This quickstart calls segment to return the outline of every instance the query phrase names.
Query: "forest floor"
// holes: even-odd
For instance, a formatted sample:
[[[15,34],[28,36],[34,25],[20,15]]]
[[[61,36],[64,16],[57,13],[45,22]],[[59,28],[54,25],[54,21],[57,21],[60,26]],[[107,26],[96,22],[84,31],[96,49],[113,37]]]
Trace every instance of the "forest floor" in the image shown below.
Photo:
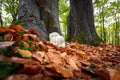
[[[104,43],[100,46],[97,47],[83,44],[80,44],[76,42],[66,42],[66,46],[65,47],[61,47],[54,45],[48,41],[43,41],[38,38],[39,35],[37,31],[32,29],[26,30],[21,26],[19,25],[12,25],[9,27],[0,27],[0,80],[120,80],[120,45],[116,45],[112,44]]]

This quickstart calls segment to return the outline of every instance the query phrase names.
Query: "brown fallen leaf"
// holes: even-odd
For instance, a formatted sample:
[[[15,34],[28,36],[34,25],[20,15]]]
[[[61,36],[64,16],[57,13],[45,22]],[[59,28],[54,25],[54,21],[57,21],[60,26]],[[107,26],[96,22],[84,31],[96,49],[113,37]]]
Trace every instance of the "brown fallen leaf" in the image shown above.
[[[2,80],[28,80],[29,78],[29,76],[25,74],[15,74],[10,76],[9,76],[6,78]]]
[[[58,64],[54,64],[51,66],[54,66],[50,68],[52,68],[58,73],[62,75],[62,77],[69,78],[69,77],[73,77],[73,75],[72,70],[66,68]],[[48,66],[47,65],[47,67],[48,67]]]
[[[27,40],[31,40],[32,39],[34,41],[39,41],[39,37],[38,39],[37,35],[31,34],[23,34],[23,39]]]
[[[25,50],[17,49],[18,53],[23,57],[32,57],[32,53],[28,50]]]
[[[109,70],[110,80],[120,80],[120,71],[113,69],[107,68],[108,72]]]
[[[75,70],[79,70],[79,69],[76,64],[76,58],[72,57],[71,58],[67,57],[66,58],[67,62],[69,65],[70,69],[74,71]]]
[[[9,33],[8,33],[4,35],[4,40],[7,41],[12,41],[13,39],[13,34]]]

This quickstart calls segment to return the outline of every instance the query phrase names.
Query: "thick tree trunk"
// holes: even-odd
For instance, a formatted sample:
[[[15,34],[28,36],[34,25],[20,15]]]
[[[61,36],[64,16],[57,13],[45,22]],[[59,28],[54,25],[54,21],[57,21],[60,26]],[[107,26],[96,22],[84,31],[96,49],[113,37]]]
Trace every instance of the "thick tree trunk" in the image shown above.
[[[60,31],[58,19],[58,4],[57,6],[58,2],[57,4],[58,1],[56,0],[52,1],[48,0],[43,0],[43,2],[41,3],[37,2],[40,0],[20,0],[19,14],[18,15],[19,19],[25,22],[26,22],[26,26],[24,27],[29,28],[33,28],[37,30],[40,34],[40,38],[46,40],[48,40],[48,34],[51,32],[55,31],[61,33]]]
[[[51,0],[53,1],[49,0],[43,0],[43,2],[41,6],[41,21],[42,19],[45,23],[46,28],[48,32],[48,34],[52,32],[57,32],[61,34],[59,23],[58,10],[58,1],[60,0]]]
[[[70,5],[71,3],[70,10],[70,14],[68,20],[68,41],[72,41],[71,40],[76,38],[74,37],[81,38],[81,43],[86,43],[91,44],[91,42],[93,43],[94,41],[99,39],[99,38],[96,32],[94,25],[93,9],[92,0],[70,0]],[[79,40],[80,40],[80,39],[77,39]]]

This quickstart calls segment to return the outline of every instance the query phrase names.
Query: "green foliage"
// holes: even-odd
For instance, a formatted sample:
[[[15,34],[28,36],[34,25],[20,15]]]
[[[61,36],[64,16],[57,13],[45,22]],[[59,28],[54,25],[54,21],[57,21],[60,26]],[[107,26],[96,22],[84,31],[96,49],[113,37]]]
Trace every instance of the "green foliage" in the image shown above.
[[[21,42],[18,42],[17,46],[19,46],[21,50],[22,49],[22,50],[29,50],[29,51],[34,51],[36,49],[40,51],[41,50],[40,47],[38,45],[33,45],[33,46],[31,46],[33,44],[33,41],[30,41],[30,40],[29,41],[26,41],[29,44],[29,47],[25,47]],[[31,46],[31,47],[30,46]]]
[[[59,12],[60,24],[62,32],[64,37],[66,38],[67,30],[67,17],[69,14],[70,9],[69,6],[69,0],[59,0]]]
[[[25,22],[18,19],[16,19],[13,23],[16,25],[21,25],[25,26],[27,24]]]
[[[21,48],[25,46],[20,42],[18,42],[17,46],[18,46]]]
[[[15,72],[16,69],[18,69],[19,65],[17,64],[10,63],[2,61],[0,61],[0,78],[6,77],[7,76],[14,72]]]
[[[111,1],[109,0],[95,0],[94,4],[95,10],[95,14],[94,12],[95,16],[94,15],[95,19],[95,22],[96,30],[98,34],[100,37],[101,38],[107,42],[115,44],[120,44],[120,24],[119,26],[120,21],[119,18],[120,20],[119,14],[120,16],[120,1],[118,0]]]
[[[24,43],[19,42],[17,45],[21,48],[19,49],[26,50],[32,51],[33,50],[29,47],[26,47],[22,44]]]
[[[2,6],[1,10],[2,8],[2,13],[3,25],[6,25],[12,23],[16,23],[18,11],[18,8],[19,0],[2,0],[1,4],[2,2]]]

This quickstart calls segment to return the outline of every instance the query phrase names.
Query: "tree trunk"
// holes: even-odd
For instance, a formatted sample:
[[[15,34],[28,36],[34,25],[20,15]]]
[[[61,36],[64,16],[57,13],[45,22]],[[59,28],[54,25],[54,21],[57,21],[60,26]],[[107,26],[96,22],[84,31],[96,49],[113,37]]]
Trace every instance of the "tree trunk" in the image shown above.
[[[0,26],[3,26],[2,14],[2,1],[0,1]]]
[[[93,9],[92,0],[70,0],[70,5],[71,3],[70,10],[70,14],[68,20],[68,41],[69,41],[73,40],[77,38],[79,41],[77,42],[84,43],[92,44],[96,43],[96,41],[100,40],[96,32],[94,25]],[[81,39],[78,39],[79,38]]]
[[[3,26],[3,23],[1,11],[0,13],[0,26]]]
[[[51,32],[55,31],[61,33],[60,31],[58,19],[58,6],[57,4],[58,0],[51,1],[49,0],[43,0],[43,2],[41,3],[37,2],[40,0],[18,0],[20,1],[19,10],[18,16],[20,20],[24,21],[25,23],[26,21],[26,26],[24,26],[28,29],[29,28],[34,28],[36,30],[40,33],[40,39],[47,40],[48,40],[48,34]]]
[[[59,32],[57,33],[61,34],[61,32],[59,24],[58,10],[58,1],[60,0],[51,0],[53,1],[49,0],[43,0],[43,2],[41,6],[41,20],[44,21],[46,29],[47,29],[48,33],[48,34],[52,32]]]

